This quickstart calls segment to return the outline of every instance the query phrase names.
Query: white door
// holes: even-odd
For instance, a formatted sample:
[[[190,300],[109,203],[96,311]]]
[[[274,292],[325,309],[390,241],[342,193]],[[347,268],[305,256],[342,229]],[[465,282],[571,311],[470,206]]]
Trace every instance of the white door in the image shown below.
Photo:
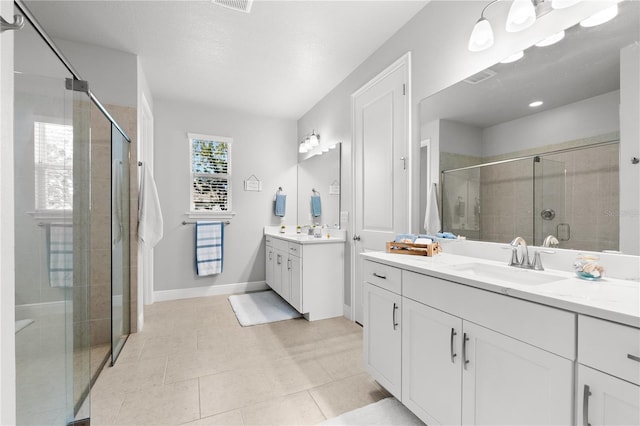
[[[353,275],[352,308],[352,319],[362,324],[363,319],[362,304],[362,289],[363,283],[362,266],[363,262],[359,254],[363,252],[385,250],[385,242],[394,240],[396,234],[410,232],[410,199],[409,195],[410,169],[409,149],[410,129],[410,115],[409,82],[410,56],[408,53],[352,96],[354,118],[353,124],[354,138],[353,142],[354,198],[354,225],[353,229],[354,253],[352,264]]]
[[[403,298],[402,357],[402,402],[423,421],[430,425],[456,425],[461,423],[462,367],[461,350],[462,319],[419,303],[407,298]]]
[[[366,282],[364,288],[364,345],[364,361],[366,370],[388,391],[401,401],[401,339],[402,335],[401,316],[401,296]]]
[[[622,380],[582,365],[578,365],[578,386],[576,394],[578,408],[577,413],[577,425],[605,426],[640,425],[640,386]]]
[[[14,273],[15,269],[14,256],[14,218],[13,145],[14,63],[14,30],[0,33],[0,195],[0,338],[2,349],[0,353],[0,424],[15,424],[16,420],[15,379],[15,286]],[[14,8],[13,1],[0,1],[0,14],[7,22],[13,22]]]
[[[573,413],[573,362],[567,359],[469,322],[464,321],[461,354],[463,365],[462,424],[469,425],[572,425]]]

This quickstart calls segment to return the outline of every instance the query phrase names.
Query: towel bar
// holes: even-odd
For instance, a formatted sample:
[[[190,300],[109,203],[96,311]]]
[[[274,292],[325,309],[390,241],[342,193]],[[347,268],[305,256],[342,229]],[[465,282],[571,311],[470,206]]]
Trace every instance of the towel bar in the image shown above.
[[[198,223],[195,221],[182,221],[182,225],[194,224]],[[228,220],[224,222],[225,225],[229,225],[231,222]]]

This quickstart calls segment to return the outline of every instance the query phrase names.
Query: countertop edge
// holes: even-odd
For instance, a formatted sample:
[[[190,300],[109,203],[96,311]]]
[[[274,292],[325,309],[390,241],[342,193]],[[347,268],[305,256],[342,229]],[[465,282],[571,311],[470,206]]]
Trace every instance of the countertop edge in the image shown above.
[[[408,271],[441,279],[457,284],[464,285],[548,306],[580,314],[594,317],[630,326],[640,329],[640,316],[635,315],[563,299],[549,294],[540,294],[507,285],[478,280],[450,272],[445,271],[425,265],[418,266],[411,264],[410,260],[416,260],[414,256],[381,252],[368,252],[360,254],[363,258],[390,266],[397,267]],[[466,259],[469,262],[483,262],[494,265],[496,262],[459,255],[451,255]]]

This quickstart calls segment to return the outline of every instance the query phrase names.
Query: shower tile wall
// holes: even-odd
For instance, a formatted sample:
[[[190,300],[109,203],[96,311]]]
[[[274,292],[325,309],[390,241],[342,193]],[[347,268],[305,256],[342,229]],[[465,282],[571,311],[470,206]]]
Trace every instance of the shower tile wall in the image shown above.
[[[91,344],[95,354],[92,361],[101,362],[111,348],[111,267],[110,263],[111,255],[111,185],[110,181],[111,161],[111,124],[96,107],[92,105],[92,154],[92,213],[91,236],[91,285],[90,290],[91,308]],[[137,114],[136,108],[111,105],[104,106],[132,140],[130,149],[131,197],[131,269],[131,332],[137,331],[137,204],[138,195],[137,181],[138,171],[136,153]],[[99,350],[103,345],[104,351]]]

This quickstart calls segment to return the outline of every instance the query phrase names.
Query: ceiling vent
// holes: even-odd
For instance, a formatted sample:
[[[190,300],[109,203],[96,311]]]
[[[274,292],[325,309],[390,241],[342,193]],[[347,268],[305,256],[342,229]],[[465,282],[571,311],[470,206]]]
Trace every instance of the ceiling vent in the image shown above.
[[[247,13],[251,11],[253,0],[210,0],[215,4],[234,10]]]
[[[487,69],[471,76],[464,80],[463,81],[469,84],[477,84],[487,80],[493,77],[498,74],[496,72],[490,69]]]

